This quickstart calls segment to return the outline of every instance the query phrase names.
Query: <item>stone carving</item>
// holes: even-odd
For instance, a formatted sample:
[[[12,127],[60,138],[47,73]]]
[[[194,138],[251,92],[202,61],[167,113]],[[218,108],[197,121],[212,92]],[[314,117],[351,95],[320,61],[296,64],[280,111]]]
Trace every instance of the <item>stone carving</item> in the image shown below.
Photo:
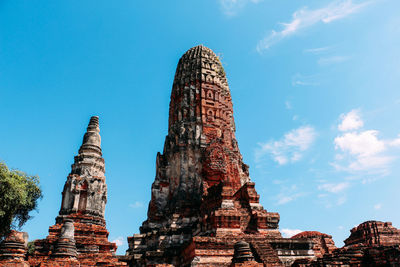
[[[79,154],[74,158],[74,164],[72,164],[71,172],[64,186],[62,204],[60,214],[57,218],[57,222],[62,222],[66,216],[79,212],[80,213],[96,217],[95,224],[103,224],[104,218],[105,207],[107,200],[107,187],[105,183],[105,165],[101,150],[101,141],[98,117],[95,116],[91,118],[81,146],[79,150]]]
[[[391,225],[393,224],[389,222],[371,221],[367,221],[355,227],[350,230],[351,234],[344,242],[345,246],[349,246],[362,244],[366,246],[382,245],[383,246],[391,246],[400,244],[400,231]]]
[[[29,257],[29,263],[33,266],[40,264],[44,266],[92,266],[100,264],[108,266],[116,266],[125,265],[125,263],[119,261],[115,256],[116,244],[108,241],[108,232],[105,226],[104,216],[107,199],[107,187],[105,181],[105,165],[102,156],[100,131],[99,126],[99,118],[95,116],[91,118],[81,146],[78,154],[75,158],[71,168],[71,172],[68,176],[62,194],[62,199],[60,211],[56,219],[56,224],[49,228],[49,236],[45,239],[35,241],[36,250],[33,256]]]
[[[289,238],[282,238],[278,226],[280,218],[279,213],[267,212],[259,202],[259,196],[249,175],[249,166],[244,163],[235,136],[235,127],[231,97],[225,72],[219,59],[210,49],[200,45],[188,50],[179,61],[172,88],[169,112],[169,126],[162,153],[156,153],[156,176],[151,188],[151,200],[148,207],[148,216],[140,228],[140,233],[128,238],[129,248],[125,256],[115,256],[116,244],[109,242],[104,216],[107,199],[107,188],[105,180],[105,165],[102,156],[99,117],[91,118],[81,146],[63,188],[61,207],[54,226],[50,226],[48,238],[35,241],[34,253],[27,254],[27,233],[13,231],[0,245],[0,266],[20,267],[37,266],[57,267],[90,266],[150,266],[208,266],[261,267],[294,266],[311,267],[334,266],[400,266],[400,231],[387,222],[367,221],[352,229],[350,237],[346,239],[344,248],[336,248],[331,236],[315,231],[306,231]]]
[[[210,49],[201,45],[190,49],[179,60],[172,88],[170,105],[168,134],[165,140],[163,153],[158,153],[156,159],[156,177],[151,189],[151,199],[148,210],[148,217],[140,228],[140,233],[128,238],[129,248],[126,252],[132,266],[140,266],[160,264],[187,265],[203,265],[224,264],[229,267],[234,251],[234,244],[241,240],[248,240],[260,249],[266,247],[270,249],[262,255],[274,262],[281,264],[278,256],[272,248],[272,240],[283,247],[299,248],[297,256],[314,257],[310,249],[311,243],[307,240],[284,241],[278,229],[279,214],[266,211],[259,203],[259,197],[249,176],[249,167],[243,161],[235,136],[235,127],[232,101],[225,72],[219,59]]]

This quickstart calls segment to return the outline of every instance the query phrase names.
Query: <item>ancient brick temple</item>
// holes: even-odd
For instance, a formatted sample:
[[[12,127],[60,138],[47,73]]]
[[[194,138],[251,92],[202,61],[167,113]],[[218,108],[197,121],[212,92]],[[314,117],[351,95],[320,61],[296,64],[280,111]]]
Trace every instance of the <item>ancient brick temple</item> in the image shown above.
[[[278,267],[284,262],[292,262],[298,258],[313,258],[312,242],[307,239],[284,239],[278,229],[279,213],[266,211],[259,203],[259,197],[249,176],[249,167],[243,161],[235,136],[235,127],[231,96],[224,70],[218,57],[208,48],[201,45],[190,49],[179,60],[172,88],[169,116],[169,127],[162,155],[157,153],[156,166],[156,177],[151,189],[152,195],[148,210],[148,218],[141,226],[140,233],[128,238],[129,248],[127,252],[132,266],[141,266],[167,263],[182,266],[230,265],[234,254],[234,244],[240,241],[248,242],[258,260]]]
[[[343,247],[337,249],[330,235],[314,231],[306,231],[289,238],[283,238],[279,231],[279,214],[265,210],[259,202],[259,197],[249,176],[249,167],[244,163],[236,141],[232,102],[224,70],[219,59],[210,49],[203,46],[197,46],[187,51],[179,61],[172,89],[169,113],[169,125],[162,155],[158,152],[156,160],[156,176],[152,187],[147,219],[140,228],[140,233],[128,238],[129,248],[124,256],[115,256],[116,244],[109,242],[104,215],[107,198],[107,187],[105,181],[105,167],[102,152],[98,117],[92,117],[62,192],[61,207],[54,226],[50,226],[48,238],[34,241],[34,250],[28,252],[26,233],[14,231],[0,244],[0,266],[18,267],[41,266],[53,267],[60,266],[166,266],[209,266],[256,267],[292,266],[311,267],[334,266],[400,266],[400,231],[389,222],[367,221],[353,228]]]
[[[101,144],[101,138],[99,132],[99,121],[98,117],[92,117],[90,121],[78,154],[74,159],[71,172],[68,176],[62,192],[62,200],[59,214],[56,218],[56,224],[49,227],[49,234],[46,239],[35,241],[35,251],[29,258],[29,262],[30,266],[114,266],[125,265],[125,263],[119,262],[115,256],[116,248],[116,244],[108,241],[109,232],[107,231],[104,216],[107,199],[107,187],[105,181],[105,165],[102,157]]]

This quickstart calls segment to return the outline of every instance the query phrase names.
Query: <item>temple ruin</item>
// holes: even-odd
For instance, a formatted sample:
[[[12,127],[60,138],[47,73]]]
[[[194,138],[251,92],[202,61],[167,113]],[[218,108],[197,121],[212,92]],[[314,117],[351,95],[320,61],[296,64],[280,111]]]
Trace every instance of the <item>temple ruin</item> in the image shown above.
[[[260,203],[258,195],[249,174],[249,166],[244,163],[235,135],[232,100],[224,69],[219,59],[211,49],[201,45],[189,49],[179,60],[172,89],[169,111],[168,133],[165,139],[163,152],[156,155],[156,176],[151,188],[151,200],[148,207],[147,219],[143,222],[139,233],[128,238],[129,247],[125,256],[115,256],[116,244],[109,242],[104,216],[107,199],[107,187],[105,181],[105,165],[102,157],[99,118],[92,117],[62,192],[61,206],[55,225],[49,227],[49,234],[44,240],[35,240],[35,251],[27,253],[27,233],[13,231],[0,245],[0,266],[225,266],[315,266],[400,266],[400,231],[387,222],[367,221],[352,229],[344,247],[337,249],[330,235],[314,231],[306,231],[289,238],[283,238],[279,230],[280,215],[276,212],[267,211]]]
[[[99,118],[95,116],[91,118],[78,153],[75,157],[72,165],[71,172],[68,176],[62,192],[62,199],[59,214],[56,218],[56,224],[49,227],[49,235],[44,240],[37,240],[34,242],[35,250],[32,255],[25,256],[25,265],[14,265],[17,266],[46,266],[50,267],[61,266],[122,266],[127,264],[118,260],[115,254],[117,248],[116,244],[108,241],[109,232],[107,231],[104,217],[107,198],[107,187],[105,181],[105,163],[102,157],[100,132],[99,125]],[[5,243],[2,245],[6,251],[9,246]],[[0,264],[2,263],[0,254]]]

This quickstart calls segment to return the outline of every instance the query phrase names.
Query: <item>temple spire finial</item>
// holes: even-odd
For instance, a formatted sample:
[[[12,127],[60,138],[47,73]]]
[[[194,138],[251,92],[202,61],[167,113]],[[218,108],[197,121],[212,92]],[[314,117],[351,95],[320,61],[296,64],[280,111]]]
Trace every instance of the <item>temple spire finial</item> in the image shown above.
[[[98,132],[100,131],[99,126],[99,117],[97,116],[92,116],[90,119],[90,121],[87,129],[88,131],[92,129],[94,129],[98,131]]]
[[[101,154],[101,140],[99,124],[99,117],[97,116],[92,116],[90,119],[85,135],[84,135],[81,147],[78,153],[82,153],[91,151],[95,151]]]

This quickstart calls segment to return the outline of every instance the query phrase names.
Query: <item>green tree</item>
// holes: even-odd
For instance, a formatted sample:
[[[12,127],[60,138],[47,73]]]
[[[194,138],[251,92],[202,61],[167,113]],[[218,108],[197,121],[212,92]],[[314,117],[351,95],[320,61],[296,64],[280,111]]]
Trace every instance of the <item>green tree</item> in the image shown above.
[[[16,170],[9,170],[5,164],[0,162],[0,240],[7,236],[11,229],[20,228],[32,217],[28,214],[33,210],[37,208],[38,201],[42,196],[42,192],[39,186],[39,178],[36,176],[30,176],[23,172]]]

